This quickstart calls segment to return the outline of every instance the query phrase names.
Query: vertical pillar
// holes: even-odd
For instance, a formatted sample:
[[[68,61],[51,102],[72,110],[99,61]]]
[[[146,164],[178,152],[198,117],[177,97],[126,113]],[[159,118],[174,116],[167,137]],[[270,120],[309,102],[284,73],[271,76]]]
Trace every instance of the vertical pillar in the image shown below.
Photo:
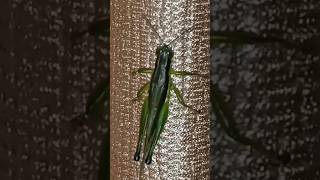
[[[110,164],[111,179],[209,179],[209,76],[209,20],[210,4],[208,0],[111,0],[110,23],[111,27],[110,36],[110,144]],[[142,67],[154,67],[156,48],[163,43],[167,43],[180,36],[171,46],[174,52],[172,66],[175,70],[198,72],[206,77],[193,76],[189,77],[183,77],[173,76],[174,82],[181,91],[186,103],[197,109],[201,109],[201,113],[197,113],[182,106],[173,93],[170,103],[170,114],[153,156],[153,161],[151,165],[145,165],[144,169],[140,172],[140,162],[133,161],[138,135],[140,114],[142,102],[133,102],[139,88],[151,78],[146,75],[133,75],[132,72]],[[151,22],[152,26],[148,25],[147,21]]]

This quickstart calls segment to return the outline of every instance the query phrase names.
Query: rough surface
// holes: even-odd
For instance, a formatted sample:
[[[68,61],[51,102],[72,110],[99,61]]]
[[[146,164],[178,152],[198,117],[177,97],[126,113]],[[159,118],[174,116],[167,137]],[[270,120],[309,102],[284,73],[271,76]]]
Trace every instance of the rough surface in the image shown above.
[[[283,166],[274,165],[271,160],[249,147],[234,141],[227,136],[212,114],[212,143],[213,148],[211,159],[212,165],[211,178],[218,180],[237,180],[241,179],[250,180],[265,179],[272,180],[276,179],[305,180],[319,179],[320,171],[319,163],[320,157],[318,152],[320,147],[319,130],[319,67],[319,22],[320,2],[316,0],[292,1],[277,1],[271,0],[255,1],[211,0],[211,28],[216,31],[251,31],[263,36],[274,36],[297,44],[302,43],[300,47],[287,46],[283,43],[272,42],[263,44],[247,45],[213,44],[211,62],[213,75],[212,79],[213,83],[217,84],[226,97],[228,106],[232,111],[241,133],[259,142],[267,148],[280,154],[289,153],[290,157],[289,163]]]
[[[0,179],[4,180],[9,179],[21,180],[36,179],[66,179],[83,180],[96,179],[100,176],[99,171],[102,160],[102,151],[105,144],[106,122],[101,114],[97,117],[87,116],[80,116],[73,121],[71,119],[85,111],[85,106],[89,95],[101,80],[108,78],[107,66],[108,60],[108,38],[99,36],[92,36],[88,34],[76,35],[80,31],[84,30],[88,24],[96,18],[107,14],[107,1],[98,0],[82,1],[78,0],[74,1],[61,0],[47,1],[17,0],[6,0],[0,2],[0,88]]]

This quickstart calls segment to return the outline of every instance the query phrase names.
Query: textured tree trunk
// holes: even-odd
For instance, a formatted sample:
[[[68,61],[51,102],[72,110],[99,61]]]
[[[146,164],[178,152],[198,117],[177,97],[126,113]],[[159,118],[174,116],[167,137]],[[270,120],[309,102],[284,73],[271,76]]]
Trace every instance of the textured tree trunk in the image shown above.
[[[209,103],[209,1],[205,0],[191,2],[186,0],[173,1],[169,0],[148,1],[148,2],[132,0],[128,1],[118,0],[111,2],[111,10],[110,17],[111,23],[110,60],[110,118],[111,140],[111,179],[208,179],[209,175],[209,115],[208,111]],[[182,92],[186,102],[195,108],[203,110],[198,114],[186,108],[179,104],[175,95],[172,96],[170,106],[170,114],[154,154],[152,164],[144,166],[141,172],[140,167],[141,160],[137,162],[133,160],[138,134],[140,113],[142,102],[132,102],[139,88],[151,78],[149,76],[139,75],[132,75],[133,70],[143,67],[154,67],[156,48],[162,43],[157,32],[166,44],[185,32],[192,27],[190,32],[186,33],[172,45],[174,51],[173,68],[179,70],[196,71],[208,77],[174,77],[174,82]],[[150,21],[154,29],[145,20]]]

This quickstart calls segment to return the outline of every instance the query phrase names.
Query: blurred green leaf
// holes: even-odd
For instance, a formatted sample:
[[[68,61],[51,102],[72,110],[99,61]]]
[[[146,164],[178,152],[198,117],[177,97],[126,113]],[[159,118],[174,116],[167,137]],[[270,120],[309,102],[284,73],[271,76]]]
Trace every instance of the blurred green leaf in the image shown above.
[[[85,29],[81,31],[76,31],[71,34],[71,38],[72,42],[73,42],[78,39],[87,34],[91,35],[92,36],[97,36],[95,35],[107,37],[109,34],[109,18],[105,17],[101,17],[92,22],[87,25],[86,29]]]
[[[102,80],[101,83],[99,83],[95,89],[89,96],[86,107],[86,113],[88,114],[96,112],[96,111],[101,112],[101,108],[104,108],[104,104],[106,103],[109,98],[109,79],[104,79],[106,80]]]
[[[216,116],[217,121],[221,126],[223,130],[227,133],[227,135],[235,141],[241,144],[246,145],[251,147],[261,154],[267,157],[276,161],[276,163],[281,164],[287,164],[290,160],[290,155],[286,153],[282,155],[278,155],[277,153],[270,150],[268,150],[260,143],[241,134],[238,127],[233,115],[232,111],[229,110],[222,94],[217,85],[214,85],[211,81],[210,86],[210,95],[212,107],[214,112]]]
[[[214,44],[226,43],[239,44],[253,44],[262,43],[283,42],[283,40],[275,37],[262,37],[257,34],[252,32],[236,31],[212,31],[211,34],[211,43]]]

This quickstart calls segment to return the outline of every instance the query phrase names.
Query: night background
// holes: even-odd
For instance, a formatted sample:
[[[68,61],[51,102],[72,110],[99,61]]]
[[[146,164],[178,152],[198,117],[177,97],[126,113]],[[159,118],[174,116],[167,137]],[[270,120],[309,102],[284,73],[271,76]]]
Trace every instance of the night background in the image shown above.
[[[295,180],[309,180],[320,179],[319,152],[320,147],[319,132],[319,113],[320,91],[319,87],[320,13],[320,2],[313,0],[295,1],[278,1],[272,0],[262,1],[211,0],[211,80],[212,84],[211,143],[211,179],[228,180],[284,179]],[[79,1],[58,0],[54,1],[6,0],[0,3],[0,118],[0,179],[26,180],[31,179],[65,179],[86,180],[107,179],[109,166],[108,153],[108,99],[109,61],[108,2],[99,0]]]

